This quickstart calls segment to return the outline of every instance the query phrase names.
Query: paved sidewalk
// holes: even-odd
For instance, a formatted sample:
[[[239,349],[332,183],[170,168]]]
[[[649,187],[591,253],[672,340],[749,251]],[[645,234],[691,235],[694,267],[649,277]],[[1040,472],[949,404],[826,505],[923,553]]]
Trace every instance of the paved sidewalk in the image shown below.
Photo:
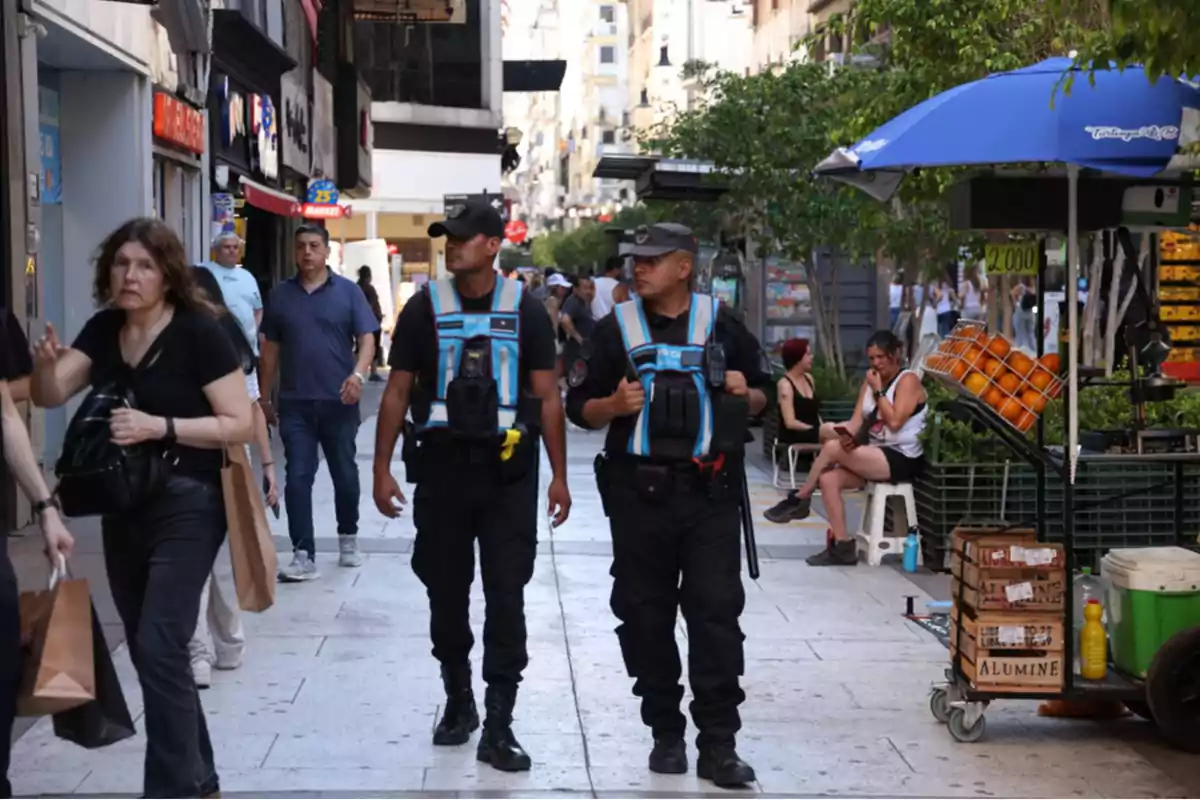
[[[571,520],[553,535],[543,526],[537,570],[527,592],[531,661],[518,703],[515,731],[536,762],[531,773],[506,776],[474,762],[474,747],[434,748],[429,741],[443,695],[427,638],[428,615],[424,591],[410,570],[411,517],[389,522],[376,513],[367,494],[374,426],[370,419],[359,434],[365,566],[356,570],[336,567],[331,485],[323,466],[316,487],[320,582],[278,586],[278,605],[262,615],[246,615],[249,643],[245,667],[215,674],[213,688],[203,693],[225,794],[300,796],[428,795],[685,796],[725,793],[691,776],[653,776],[645,767],[649,742],[621,662],[608,600],[609,536],[591,476],[591,461],[601,441],[599,434],[572,433],[570,465],[575,504]],[[1038,719],[1029,703],[996,704],[988,713],[989,737],[977,745],[958,745],[928,714],[928,686],[942,671],[948,655],[932,637],[901,617],[904,596],[921,592],[894,568],[812,569],[800,559],[823,541],[824,524],[776,526],[759,524],[763,576],[756,584],[747,580],[745,705],[740,751],[758,770],[759,781],[748,793],[885,797],[981,797],[996,796],[1115,797],[1188,796],[1184,790],[1124,741],[1145,742],[1147,726],[1130,721],[1108,726]],[[44,719],[14,745],[12,777],[18,795],[139,794],[144,740],[140,737],[101,751],[85,751],[55,739]],[[759,472],[752,476],[757,519],[780,495]],[[130,702],[140,713],[140,696],[124,646],[116,656]],[[482,594],[477,580],[473,619],[481,640]]]

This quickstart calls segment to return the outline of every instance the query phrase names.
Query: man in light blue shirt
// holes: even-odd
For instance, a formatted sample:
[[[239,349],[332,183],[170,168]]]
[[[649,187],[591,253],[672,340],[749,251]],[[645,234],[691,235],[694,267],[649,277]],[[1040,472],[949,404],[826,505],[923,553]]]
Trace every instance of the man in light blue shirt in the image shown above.
[[[204,266],[217,278],[224,296],[225,303],[238,322],[257,356],[259,352],[258,330],[263,316],[263,304],[257,281],[251,273],[238,265],[241,241],[235,232],[224,232],[213,241],[214,260],[205,262]]]

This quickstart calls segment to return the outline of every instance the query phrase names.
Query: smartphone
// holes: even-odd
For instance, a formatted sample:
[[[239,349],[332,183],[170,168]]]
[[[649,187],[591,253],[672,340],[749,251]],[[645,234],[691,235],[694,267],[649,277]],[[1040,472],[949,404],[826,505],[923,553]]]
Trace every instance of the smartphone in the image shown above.
[[[852,434],[850,433],[848,429],[843,426],[835,426],[834,431],[841,436],[853,438]]]

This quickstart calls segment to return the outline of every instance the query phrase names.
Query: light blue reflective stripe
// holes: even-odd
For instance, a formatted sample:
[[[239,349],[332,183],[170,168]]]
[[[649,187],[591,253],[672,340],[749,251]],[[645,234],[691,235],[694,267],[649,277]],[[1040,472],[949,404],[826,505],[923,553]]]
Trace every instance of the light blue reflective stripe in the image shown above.
[[[436,401],[431,404],[429,421],[422,427],[429,428],[443,428],[448,426],[448,414],[445,402]],[[502,433],[513,426],[516,421],[516,409],[502,409],[498,410],[498,433]]]
[[[634,426],[630,436],[629,451],[632,455],[647,456],[651,454],[649,427],[646,419],[646,415],[651,405],[655,386],[654,373],[648,373],[641,376],[641,381],[645,389],[645,400],[642,411],[637,415]]]
[[[700,398],[700,407],[701,419],[699,435],[694,447],[693,456],[699,458],[707,455],[711,445],[713,430],[713,419],[711,403],[711,396],[704,375],[700,373],[693,373],[692,377]]]
[[[705,344],[711,335],[718,311],[719,301],[715,298],[705,295],[695,294],[692,299],[689,315],[689,343],[699,346]]]
[[[493,294],[493,311],[510,313],[518,310],[522,294],[523,285],[518,281],[508,279],[497,275],[497,284]]]
[[[457,313],[462,311],[458,295],[451,278],[443,278],[435,282],[431,288],[430,295],[433,305],[433,309],[435,316]]]
[[[643,324],[640,307],[636,301],[631,300],[620,304],[616,308],[616,316],[623,340],[625,344],[626,351],[631,354],[636,350],[651,343],[649,338],[645,334],[645,328]]]

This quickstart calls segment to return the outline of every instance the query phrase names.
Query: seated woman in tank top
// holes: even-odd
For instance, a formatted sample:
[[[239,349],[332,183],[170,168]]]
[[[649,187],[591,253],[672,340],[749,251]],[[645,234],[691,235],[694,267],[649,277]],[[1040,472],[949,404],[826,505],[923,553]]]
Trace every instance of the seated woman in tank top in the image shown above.
[[[829,525],[826,550],[807,559],[810,566],[853,565],[857,563],[856,545],[847,530],[842,492],[861,489],[868,482],[906,483],[912,481],[924,466],[923,446],[920,440],[927,418],[927,397],[917,373],[902,367],[903,342],[891,331],[878,331],[868,340],[867,354],[870,365],[852,419],[843,423],[826,423],[821,428],[822,448],[796,497],[805,507],[792,518],[808,515],[807,505],[815,489],[819,486]]]
[[[781,356],[786,372],[777,385],[777,395],[779,410],[779,426],[776,443],[784,447],[796,444],[818,444],[820,440],[821,419],[819,413],[819,403],[811,374],[813,355],[807,339],[795,338],[785,341],[781,349]],[[802,517],[808,515],[808,503],[798,499],[794,490],[779,503],[764,513],[766,520],[777,523],[784,523],[794,518],[798,514]]]

